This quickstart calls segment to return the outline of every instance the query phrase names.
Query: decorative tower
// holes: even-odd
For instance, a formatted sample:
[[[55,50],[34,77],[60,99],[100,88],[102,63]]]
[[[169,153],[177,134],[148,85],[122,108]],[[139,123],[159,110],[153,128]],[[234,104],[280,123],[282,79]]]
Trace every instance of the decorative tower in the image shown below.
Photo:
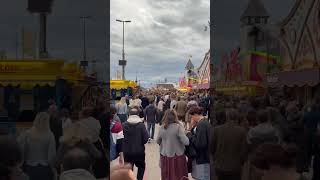
[[[264,41],[264,37],[263,33],[259,30],[259,28],[268,24],[269,17],[270,17],[262,2],[259,0],[249,0],[248,6],[242,15],[240,19],[241,23],[240,31],[241,35],[240,44],[242,53],[244,53],[250,51],[255,51],[259,49],[259,42],[260,42]]]
[[[194,73],[193,69],[194,71],[194,66],[192,62],[191,61],[191,57],[192,57],[191,55],[187,63],[185,68],[186,72],[186,75],[187,79],[186,77],[187,85],[188,87],[192,87],[192,83],[194,78]]]

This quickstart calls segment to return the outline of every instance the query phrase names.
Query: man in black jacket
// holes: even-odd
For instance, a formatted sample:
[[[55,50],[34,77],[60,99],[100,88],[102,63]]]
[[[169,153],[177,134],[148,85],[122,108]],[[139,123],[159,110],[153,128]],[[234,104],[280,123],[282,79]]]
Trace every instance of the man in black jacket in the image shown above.
[[[209,139],[211,126],[209,122],[203,115],[203,110],[201,107],[195,106],[196,107],[192,107],[189,111],[189,115],[191,116],[191,123],[189,131],[188,129],[187,137],[188,137],[190,142],[189,149],[189,151],[191,147],[195,152],[193,159],[188,163],[192,163],[192,174],[191,174],[194,179],[210,179],[210,169],[209,146]]]
[[[124,136],[123,143],[122,141],[123,147],[124,161],[131,164],[133,169],[134,165],[138,168],[137,180],[143,180],[144,173],[145,169],[145,146],[144,146],[148,141],[149,136],[145,126],[142,120],[138,115],[139,115],[139,110],[134,108],[130,110],[130,115],[127,121],[123,125],[123,130]]]
[[[149,104],[149,99],[144,95],[140,98],[141,100],[141,105],[144,110]]]

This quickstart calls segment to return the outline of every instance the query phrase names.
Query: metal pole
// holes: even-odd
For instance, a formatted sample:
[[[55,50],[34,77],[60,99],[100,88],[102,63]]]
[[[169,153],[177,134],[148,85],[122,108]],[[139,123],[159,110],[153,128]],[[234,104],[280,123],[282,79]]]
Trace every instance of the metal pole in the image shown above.
[[[84,21],[83,24],[83,34],[84,42],[83,40],[84,44],[83,45],[84,49],[83,52],[84,50],[83,55],[83,61],[86,61],[86,18],[88,17],[84,17],[83,20]]]
[[[19,32],[16,32],[16,59],[18,59],[18,55],[19,45]]]
[[[124,45],[124,23],[125,23],[123,20],[123,47],[122,60],[125,60]],[[123,65],[122,68],[122,79],[125,80],[125,65]]]
[[[43,24],[44,22],[43,27],[44,30],[43,35],[44,36],[43,43],[45,56],[47,56],[47,50],[46,43],[47,39],[46,41],[47,33],[47,15],[45,14],[43,14]]]
[[[87,62],[87,56],[86,41],[86,20],[92,17],[90,16],[82,16],[80,17],[83,21],[83,60],[81,64],[81,66],[83,66],[84,71],[86,71],[86,67],[88,63]]]
[[[46,33],[47,27],[46,29],[47,23],[47,17],[46,13],[40,13],[40,39],[39,37],[40,43],[40,58],[47,58],[47,54],[46,39]]]
[[[132,21],[124,20],[120,20],[116,19],[117,22],[122,22],[123,24],[123,47],[122,56],[122,60],[119,61],[119,65],[123,66],[122,67],[122,79],[125,80],[125,70],[126,62],[125,58],[124,45],[124,25],[126,22],[130,22]]]
[[[123,60],[125,60],[124,47],[124,21],[123,24]]]

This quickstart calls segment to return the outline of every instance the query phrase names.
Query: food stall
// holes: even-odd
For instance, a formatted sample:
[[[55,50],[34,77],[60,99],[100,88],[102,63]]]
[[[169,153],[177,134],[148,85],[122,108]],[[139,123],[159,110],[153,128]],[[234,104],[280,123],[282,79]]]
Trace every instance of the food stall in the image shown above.
[[[74,96],[79,92],[78,86],[79,87],[84,85],[84,74],[79,69],[76,63],[66,63],[64,60],[54,59],[48,60],[0,60],[0,110],[2,113],[1,123],[10,122],[15,123],[19,126],[23,126],[27,123],[29,125],[33,120],[36,113],[42,111],[46,111],[49,106],[49,100],[54,100],[59,108],[71,108],[72,106],[73,98],[79,98]]]
[[[132,96],[137,92],[138,88],[138,86],[136,82],[135,81],[127,80],[111,80],[110,83],[111,95],[113,100],[118,100],[126,95]]]

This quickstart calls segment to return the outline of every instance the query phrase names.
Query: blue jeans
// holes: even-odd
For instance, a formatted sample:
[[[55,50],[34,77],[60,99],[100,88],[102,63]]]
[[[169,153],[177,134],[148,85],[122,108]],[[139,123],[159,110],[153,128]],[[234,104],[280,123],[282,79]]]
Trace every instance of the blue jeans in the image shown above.
[[[149,135],[149,138],[154,139],[155,123],[149,123],[148,121],[147,126],[148,131]]]
[[[208,164],[197,164],[195,159],[194,161],[193,159],[192,166],[192,174],[191,172],[192,177],[196,180],[210,180],[210,166],[209,162]]]

